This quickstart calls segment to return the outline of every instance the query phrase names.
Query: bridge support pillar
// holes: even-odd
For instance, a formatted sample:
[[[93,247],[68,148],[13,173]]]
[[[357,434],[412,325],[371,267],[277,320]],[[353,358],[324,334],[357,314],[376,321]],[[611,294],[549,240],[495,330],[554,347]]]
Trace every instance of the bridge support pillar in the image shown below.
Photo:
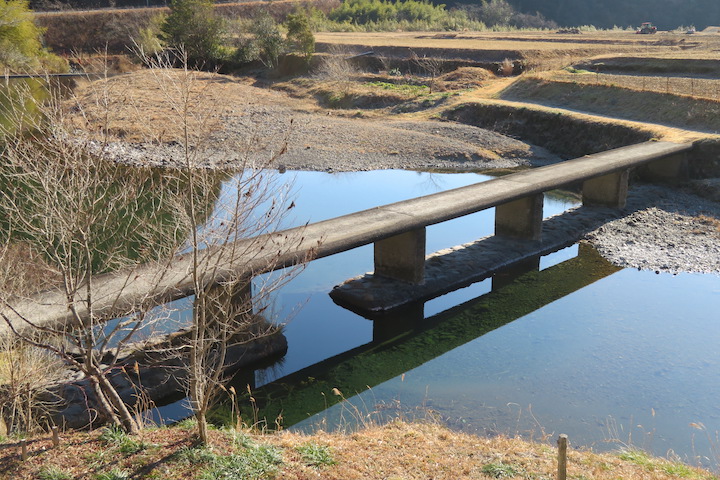
[[[681,153],[661,158],[653,161],[643,166],[640,172],[641,176],[650,180],[659,180],[672,181],[686,178],[688,174],[687,157],[687,153]]]
[[[544,195],[541,193],[496,206],[495,211],[495,234],[523,238],[533,240],[540,240],[542,233],[543,207]]]
[[[604,206],[616,208],[623,208],[626,204],[628,189],[629,170],[628,169],[587,180],[583,183],[582,192],[582,204],[588,206]]]
[[[235,280],[225,284],[220,284],[210,287],[205,297],[205,311],[210,321],[218,321],[225,322],[231,320],[238,322],[243,322],[248,320],[253,314],[252,285],[252,277]],[[196,299],[195,304],[195,308],[203,308]]]
[[[374,274],[383,276],[413,284],[421,284],[424,280],[426,237],[426,228],[421,228],[378,241],[374,243]]]

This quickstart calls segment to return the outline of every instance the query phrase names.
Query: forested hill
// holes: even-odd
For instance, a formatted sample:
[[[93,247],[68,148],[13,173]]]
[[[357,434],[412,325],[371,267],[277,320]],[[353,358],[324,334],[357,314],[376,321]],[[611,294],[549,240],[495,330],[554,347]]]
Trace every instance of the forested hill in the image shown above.
[[[699,31],[709,25],[720,25],[720,0],[425,0],[437,4],[445,4],[448,8],[457,7],[468,7],[472,10],[489,3],[495,12],[500,12],[500,19],[509,9],[523,14],[534,15],[539,12],[545,19],[553,21],[560,26],[567,27],[590,25],[600,28],[624,27],[636,27],[643,22],[650,21],[656,24],[660,30],[670,30],[682,26],[695,26]],[[67,8],[104,8],[111,7],[167,5],[172,0],[30,0],[30,6],[36,10],[53,10]],[[487,24],[487,18],[478,18]],[[402,0],[382,0],[392,2]],[[319,2],[327,7],[327,2]],[[263,0],[257,0],[261,3],[267,3]],[[238,1],[254,1],[252,0],[234,0]]]
[[[652,21],[662,30],[674,29],[682,25],[688,26],[693,25],[700,29],[710,25],[720,25],[720,0],[507,0],[520,12],[533,14],[537,12],[563,26],[593,25],[599,28],[637,26],[644,21]]]

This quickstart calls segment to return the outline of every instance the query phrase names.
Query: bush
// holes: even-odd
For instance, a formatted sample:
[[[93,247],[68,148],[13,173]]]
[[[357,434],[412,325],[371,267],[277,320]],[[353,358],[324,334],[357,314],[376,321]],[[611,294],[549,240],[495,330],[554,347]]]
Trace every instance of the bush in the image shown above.
[[[162,25],[160,38],[168,48],[179,50],[183,50],[187,55],[189,62],[196,66],[209,62],[213,63],[219,61],[221,58],[224,29],[223,21],[215,14],[213,1],[209,0],[172,0],[169,14]]]
[[[0,67],[14,71],[21,71],[37,69],[42,65],[42,58],[47,58],[50,63],[56,63],[55,68],[61,67],[62,62],[55,62],[54,56],[49,55],[42,46],[42,29],[35,25],[33,15],[29,8],[27,0],[0,0]]]
[[[312,31],[309,18],[306,13],[301,11],[295,14],[290,14],[286,20],[287,36],[287,41],[291,49],[299,53],[309,61],[315,51],[315,38]]]
[[[274,68],[278,65],[279,57],[283,53],[285,46],[285,40],[277,22],[266,12],[257,16],[251,30],[258,52],[258,56],[262,63],[269,68]]]
[[[393,31],[400,30],[405,31],[458,30],[466,28],[479,30],[484,29],[484,24],[470,21],[464,11],[458,10],[447,11],[444,5],[436,5],[424,0],[400,0],[393,2],[382,0],[347,0],[328,14],[328,20],[333,23],[323,25],[323,29],[338,31]]]

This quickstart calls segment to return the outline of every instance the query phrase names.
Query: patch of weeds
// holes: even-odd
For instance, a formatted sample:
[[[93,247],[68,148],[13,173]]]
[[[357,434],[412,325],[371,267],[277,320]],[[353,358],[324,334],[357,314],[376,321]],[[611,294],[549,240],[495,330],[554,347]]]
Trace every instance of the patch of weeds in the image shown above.
[[[309,466],[317,467],[333,465],[336,463],[333,458],[331,449],[328,446],[320,445],[310,442],[296,447],[296,449],[300,454],[304,462]]]
[[[690,467],[680,462],[670,462],[665,460],[652,458],[645,452],[637,450],[628,450],[619,454],[619,458],[643,467],[648,471],[654,471],[658,470],[675,477],[684,478],[706,478],[694,470]]]
[[[136,439],[127,434],[120,428],[116,426],[104,427],[99,439],[106,445],[117,447],[120,452],[126,455],[131,455],[143,450],[147,447],[143,442]]]
[[[700,477],[695,471],[686,465],[678,462],[674,462],[664,465],[662,465],[661,468],[666,474],[676,477],[685,478],[696,478]]]
[[[654,466],[649,456],[645,452],[638,450],[628,450],[622,452],[618,455],[621,460],[627,461],[646,468],[648,470],[654,470]]]
[[[512,477],[525,474],[524,470],[520,467],[515,465],[510,464],[506,464],[502,462],[498,462],[496,463],[490,463],[483,466],[481,470],[483,474],[495,478],[499,478]]]
[[[213,464],[201,472],[198,478],[202,480],[229,480],[233,479],[254,480],[269,480],[275,478],[278,472],[278,467],[282,462],[280,451],[273,446],[260,446],[247,448],[237,453],[226,456],[218,456]]]
[[[54,466],[50,466],[41,468],[37,475],[37,480],[71,480],[72,476],[61,469]]]
[[[571,67],[566,67],[565,70],[570,73],[575,74],[594,74],[595,72],[583,69],[578,69]]]
[[[105,449],[103,450],[99,450],[95,452],[90,453],[84,456],[85,459],[91,467],[96,468],[100,467],[110,459],[113,457],[113,452],[109,450]]]
[[[348,93],[342,92],[331,92],[327,97],[327,102],[330,107],[335,108],[343,108],[352,106],[352,95]]]
[[[131,478],[131,474],[128,471],[120,469],[113,469],[108,472],[99,473],[94,476],[94,480],[128,480]]]
[[[216,461],[219,456],[213,452],[208,448],[204,446],[191,447],[183,446],[177,452],[175,457],[178,461],[194,465],[210,464]]]
[[[402,84],[396,84],[387,82],[377,81],[372,82],[367,82],[366,85],[375,87],[380,88],[386,90],[398,91],[403,93],[410,94],[418,96],[423,95],[429,92],[429,87],[424,85]]]
[[[187,430],[192,430],[196,428],[197,426],[197,421],[195,417],[189,417],[174,424],[174,427]]]

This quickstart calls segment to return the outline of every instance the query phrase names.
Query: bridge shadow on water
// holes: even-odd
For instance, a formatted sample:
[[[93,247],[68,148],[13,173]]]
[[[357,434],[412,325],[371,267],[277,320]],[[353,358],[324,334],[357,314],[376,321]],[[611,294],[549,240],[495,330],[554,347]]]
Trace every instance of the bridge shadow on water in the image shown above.
[[[290,427],[342,401],[398,376],[483,335],[549,304],[619,270],[605,260],[589,245],[580,243],[578,256],[541,271],[538,257],[497,273],[492,278],[492,290],[486,294],[429,317],[425,317],[425,303],[419,303],[399,311],[373,318],[373,338],[371,342],[315,364],[265,385],[252,391],[253,402],[248,398],[240,398],[241,416],[247,422],[253,419],[272,426],[278,421],[284,427]],[[247,392],[253,381],[246,375],[235,379],[234,386],[237,392]]]

